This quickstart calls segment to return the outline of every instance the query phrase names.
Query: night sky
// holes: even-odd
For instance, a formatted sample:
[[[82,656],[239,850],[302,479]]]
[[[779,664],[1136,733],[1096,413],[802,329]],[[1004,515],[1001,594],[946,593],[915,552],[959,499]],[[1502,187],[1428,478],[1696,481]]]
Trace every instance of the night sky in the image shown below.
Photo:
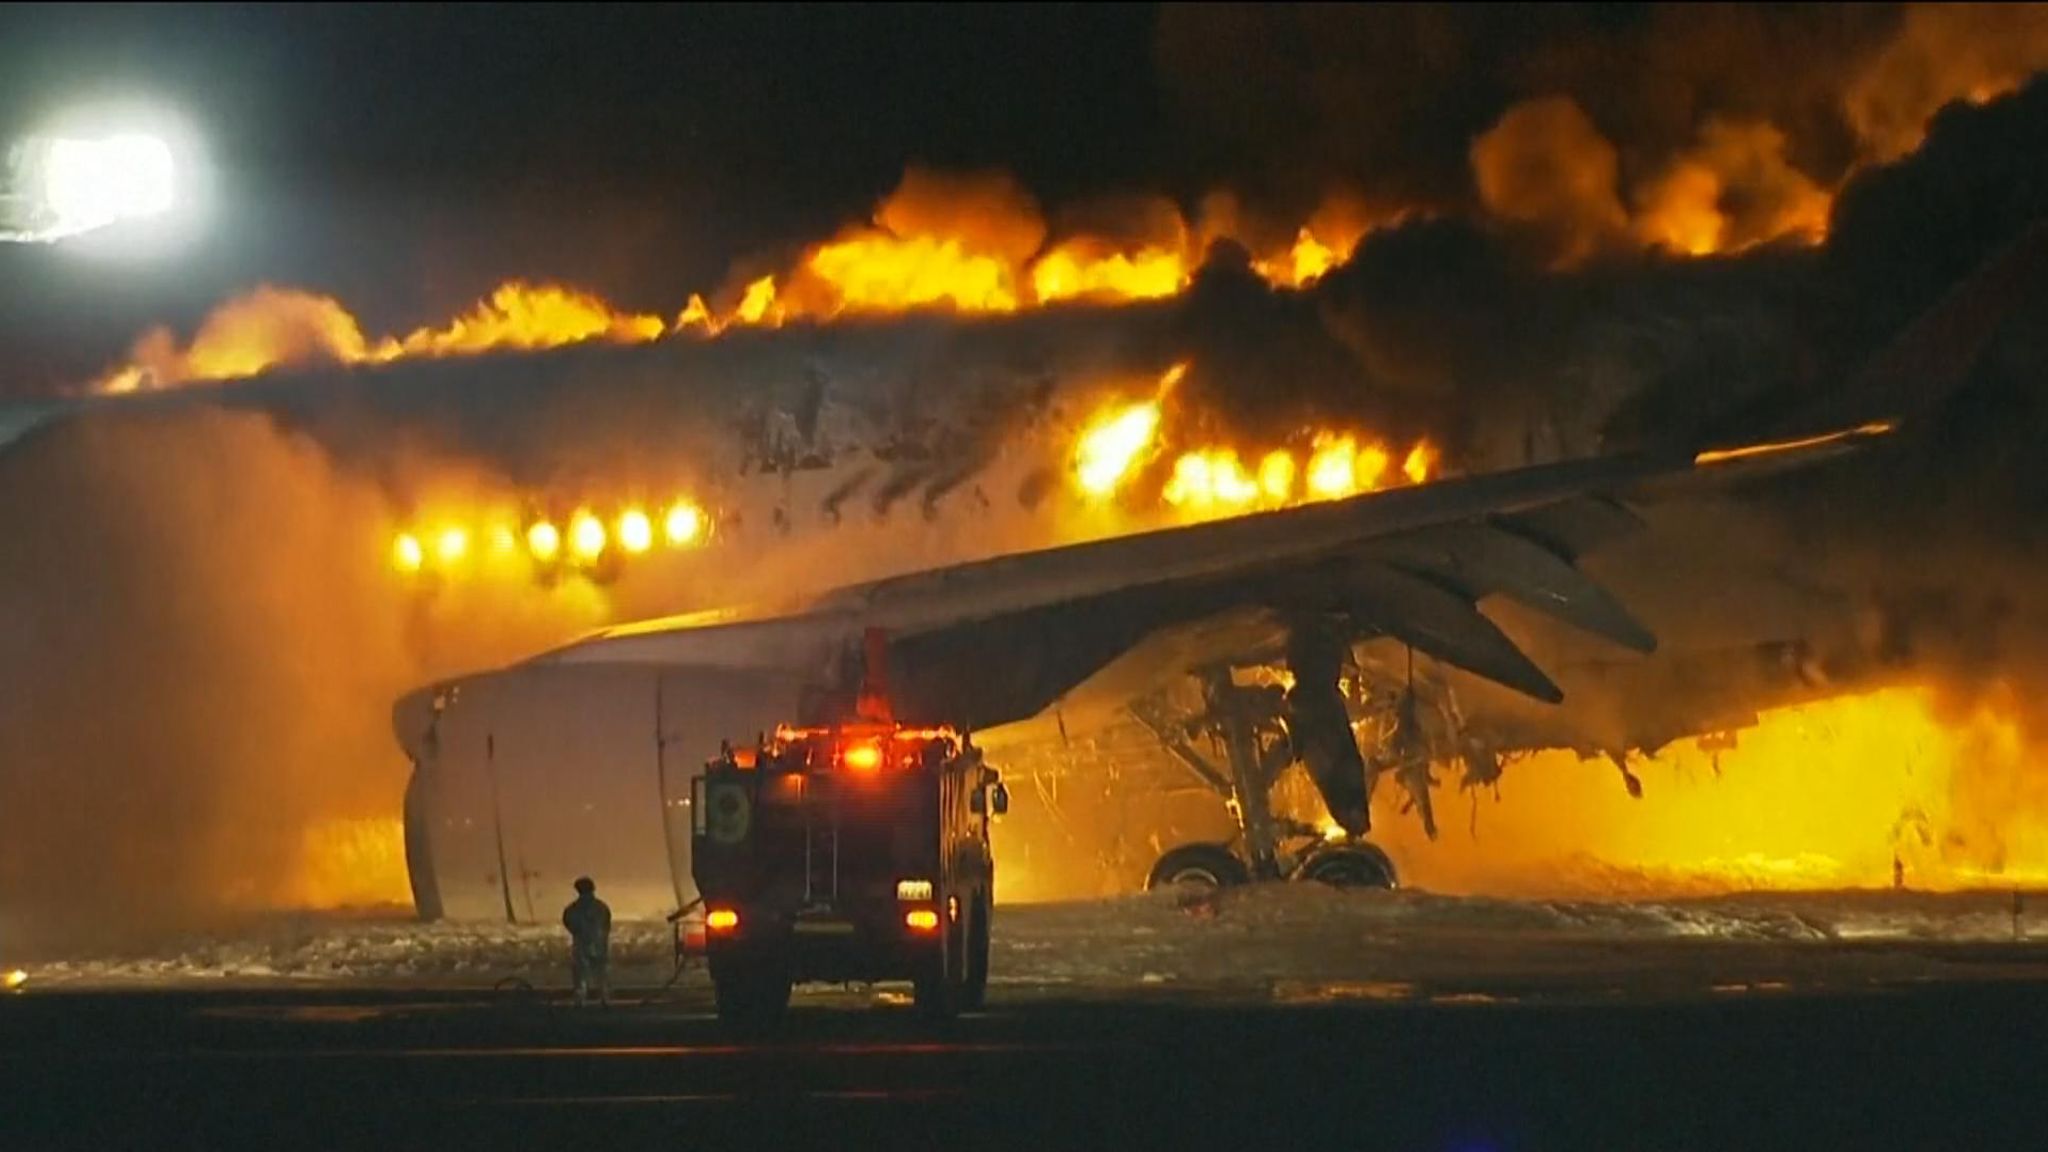
[[[813,240],[866,215],[910,165],[1010,171],[1050,209],[1111,193],[1161,193],[1187,205],[1221,187],[1260,203],[1301,211],[1338,183],[1392,200],[1456,208],[1472,203],[1469,144],[1516,101],[1561,92],[1576,100],[1618,146],[1623,175],[1654,170],[1715,114],[1769,119],[1786,131],[1791,159],[1824,182],[1839,177],[1856,153],[1840,107],[1851,76],[1903,33],[1899,8],[1851,5],[1799,9],[1530,7],[1251,8],[1085,5],[1019,7],[283,6],[14,6],[0,13],[0,123],[17,134],[80,102],[120,98],[173,109],[205,143],[218,180],[212,229],[171,256],[113,260],[22,247],[0,251],[0,392],[30,392],[101,368],[151,322],[189,329],[213,303],[265,280],[336,294],[375,332],[439,320],[511,276],[569,281],[635,308],[672,312],[691,290],[717,286],[737,260]]]
[[[505,276],[555,277],[599,288],[627,303],[670,311],[692,288],[715,284],[739,255],[821,233],[866,213],[914,158],[943,167],[1004,167],[1049,198],[1176,176],[1147,57],[1154,15],[1146,9],[1080,5],[1036,9],[764,9],[469,6],[383,7],[9,9],[0,19],[0,104],[18,131],[48,107],[131,92],[178,109],[204,137],[220,176],[220,226],[183,259],[109,262],[21,248],[0,253],[0,339],[15,357],[66,359],[63,343],[85,340],[112,352],[146,319],[194,319],[217,299],[264,278],[337,293],[373,327],[414,323],[469,302]]]

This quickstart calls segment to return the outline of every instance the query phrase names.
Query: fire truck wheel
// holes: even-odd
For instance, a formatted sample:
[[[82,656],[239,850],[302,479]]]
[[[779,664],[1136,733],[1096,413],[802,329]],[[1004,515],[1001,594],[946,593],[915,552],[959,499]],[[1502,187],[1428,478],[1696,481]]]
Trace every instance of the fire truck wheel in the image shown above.
[[[943,934],[940,953],[914,982],[913,1001],[917,1012],[926,1019],[940,1021],[952,1019],[960,1010],[964,996],[964,955],[957,926]]]
[[[787,977],[772,972],[749,971],[727,974],[713,982],[717,1013],[722,1023],[738,1028],[755,1029],[770,1027],[779,1021],[786,1011],[790,1000],[791,983]]]
[[[1216,888],[1240,885],[1249,882],[1249,873],[1244,863],[1224,846],[1217,844],[1189,844],[1167,851],[1155,864],[1147,880],[1147,890],[1185,885],[1195,887]]]
[[[971,910],[967,941],[967,969],[962,998],[962,1009],[977,1012],[985,1006],[989,966],[989,943],[990,935],[989,912],[984,902],[977,898]]]

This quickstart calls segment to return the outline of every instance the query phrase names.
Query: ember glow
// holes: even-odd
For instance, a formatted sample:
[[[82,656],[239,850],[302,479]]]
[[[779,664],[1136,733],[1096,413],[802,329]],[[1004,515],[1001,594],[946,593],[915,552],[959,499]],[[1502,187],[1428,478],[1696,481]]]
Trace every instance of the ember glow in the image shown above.
[[[2026,739],[2011,700],[1997,697],[1954,707],[1930,687],[1895,687],[1768,711],[1757,724],[1724,737],[1688,739],[1629,765],[1644,785],[1641,799],[1631,799],[1612,763],[1560,751],[1543,753],[1509,764],[1500,796],[1439,791],[1438,812],[1446,827],[1442,840],[1430,844],[1413,821],[1383,805],[1373,835],[1409,867],[1426,870],[1434,888],[1534,895],[1640,895],[1741,890],[1891,887],[1896,877],[1909,888],[1940,889],[2048,883],[2048,757]]]

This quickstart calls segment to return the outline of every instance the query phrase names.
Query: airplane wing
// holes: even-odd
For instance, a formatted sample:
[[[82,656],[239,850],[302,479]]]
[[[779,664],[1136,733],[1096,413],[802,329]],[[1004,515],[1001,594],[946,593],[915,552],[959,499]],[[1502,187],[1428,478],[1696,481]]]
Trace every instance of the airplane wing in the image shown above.
[[[1058,700],[1063,708],[1116,707],[1163,677],[1279,646],[1291,618],[1346,619],[1356,634],[1391,636],[1437,659],[1544,701],[1561,700],[1558,687],[1479,608],[1480,601],[1501,595],[1628,649],[1650,651],[1656,643],[1647,628],[1577,567],[1578,558],[1642,526],[1615,496],[1652,481],[1710,480],[1741,473],[1750,456],[1698,465],[1693,454],[1635,454],[1523,468],[1202,524],[1001,557],[857,586],[827,596],[808,611],[843,642],[870,628],[886,629],[891,700],[904,719],[985,728],[1033,717]],[[677,620],[610,629],[539,658],[554,663],[691,664],[718,627]],[[1859,429],[1824,442],[1796,444],[1784,452],[1810,458],[1851,448],[1879,432]]]

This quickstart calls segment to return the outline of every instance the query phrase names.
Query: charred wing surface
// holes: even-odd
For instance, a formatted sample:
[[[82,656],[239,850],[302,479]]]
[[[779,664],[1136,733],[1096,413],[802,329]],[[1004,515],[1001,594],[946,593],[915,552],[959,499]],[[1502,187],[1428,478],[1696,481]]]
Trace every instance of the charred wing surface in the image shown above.
[[[1562,691],[1481,611],[1472,598],[1421,577],[1375,563],[1361,563],[1342,575],[1334,584],[1344,611],[1360,630],[1392,637],[1424,653],[1548,703],[1561,702]]]
[[[1644,527],[1634,513],[1604,498],[1581,497],[1491,516],[1484,515],[1313,551],[1267,537],[1269,558],[1240,554],[1238,572],[1177,581],[1138,580],[1098,594],[1081,591],[1032,606],[901,634],[890,645],[908,711],[986,727],[1027,718],[1056,703],[1078,715],[1120,707],[1147,684],[1216,664],[1253,660],[1252,644],[1270,646],[1285,633],[1276,616],[1335,615],[1356,635],[1388,635],[1438,659],[1548,703],[1562,700],[1560,689],[1478,607],[1487,596],[1505,595],[1624,648],[1646,653],[1656,646],[1650,631],[1573,563],[1577,556]],[[950,595],[980,599],[972,573],[950,589],[942,579],[924,584],[926,611]],[[1262,613],[1244,627],[1188,630],[1195,622],[1247,611]],[[909,594],[909,582],[863,590],[877,609]]]
[[[1393,636],[1432,656],[1541,700],[1556,702],[1560,691],[1476,606],[1489,595],[1508,595],[1583,630],[1640,652],[1655,646],[1647,629],[1573,564],[1577,557],[1643,526],[1627,508],[1587,492],[1616,489],[1687,463],[1642,456],[1571,462],[1451,481],[1273,513],[1015,555],[842,589],[811,607],[816,615],[890,630],[889,659],[903,716],[984,728],[1027,719],[1057,704],[1078,714],[1122,708],[1135,686],[1254,655],[1244,649],[1247,628],[1216,629],[1192,638],[1182,626],[1241,610],[1338,615],[1358,634]],[[1267,644],[1281,638],[1265,625],[1248,630]]]
[[[1142,585],[1159,588],[1221,582],[1245,589],[1320,562],[1358,555],[1362,547],[1402,535],[1436,531],[1498,515],[1548,509],[1592,491],[1624,488],[1663,473],[1689,471],[1691,459],[1640,455],[1563,462],[1370,494],[1337,501],[1018,554],[851,587],[829,595],[815,609],[862,614],[906,632],[972,624],[1001,615],[1099,597]]]
[[[1371,550],[1389,569],[1429,580],[1474,602],[1496,593],[1625,648],[1644,653],[1654,651],[1657,639],[1616,598],[1574,566],[1579,550],[1562,548],[1549,542],[1549,534],[1523,527],[1512,518],[1501,517],[1409,539],[1389,540]],[[1641,522],[1617,505],[1616,514],[1629,517],[1628,531],[1641,529]],[[1569,506],[1560,506],[1551,519],[1565,521]],[[1615,538],[1607,534],[1598,543]]]

